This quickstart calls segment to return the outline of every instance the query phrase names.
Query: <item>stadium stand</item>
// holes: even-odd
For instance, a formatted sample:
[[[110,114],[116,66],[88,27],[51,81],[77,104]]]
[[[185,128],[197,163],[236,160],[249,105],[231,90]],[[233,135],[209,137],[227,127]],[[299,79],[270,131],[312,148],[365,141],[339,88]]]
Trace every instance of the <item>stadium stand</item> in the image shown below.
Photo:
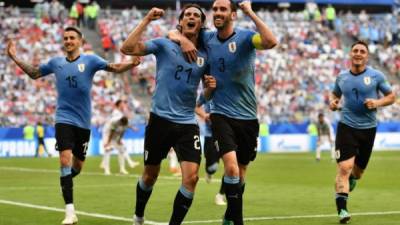
[[[386,70],[391,79],[395,92],[399,91],[400,48],[398,43],[399,17],[394,14],[369,15],[364,11],[357,13],[350,12],[337,14],[334,21],[334,28],[327,19],[325,7],[317,14],[311,14],[306,11],[292,12],[285,10],[267,10],[261,9],[257,12],[264,21],[268,21],[269,25],[277,35],[281,44],[271,51],[257,53],[256,70],[257,96],[260,103],[259,114],[260,120],[267,123],[292,122],[303,122],[315,117],[321,111],[327,111],[328,95],[337,74],[347,66],[349,39],[367,39],[371,42],[372,61]],[[62,54],[61,41],[62,20],[67,24],[72,22],[67,18],[68,12],[60,5],[53,6],[47,3],[42,3],[35,6],[34,10],[27,14],[22,14],[17,7],[2,8],[0,25],[3,32],[1,39],[0,50],[4,51],[7,36],[17,37],[19,49],[25,59],[31,59],[37,64],[51,56]],[[54,81],[51,77],[34,81],[25,76],[22,71],[9,61],[5,55],[0,55],[0,105],[0,121],[2,126],[20,127],[27,122],[41,120],[48,124],[52,124],[55,107],[55,98]],[[154,81],[155,68],[154,57],[144,57],[140,66],[128,76],[118,77],[103,72],[96,74],[93,89],[93,125],[101,126],[112,109],[112,102],[121,95],[130,97],[132,110],[139,115],[138,122],[144,122]],[[112,46],[109,50],[107,58],[121,61],[123,56],[118,51],[122,42],[143,15],[143,11],[133,8],[120,11],[103,10],[97,22],[99,40],[106,37],[111,39]],[[164,18],[151,24],[151,29],[147,29],[145,39],[165,36],[168,30],[173,29],[176,22],[175,10],[168,10]],[[380,121],[400,121],[400,108],[397,104],[391,107],[384,108],[378,115]],[[254,26],[239,12],[239,25],[246,27]],[[334,121],[338,118],[336,112],[327,115]],[[91,51],[93,47],[86,43],[84,51]],[[55,7],[58,14],[51,13]],[[209,20],[208,27],[213,27]],[[382,24],[391,24],[383,27]],[[14,90],[9,92],[11,86]]]

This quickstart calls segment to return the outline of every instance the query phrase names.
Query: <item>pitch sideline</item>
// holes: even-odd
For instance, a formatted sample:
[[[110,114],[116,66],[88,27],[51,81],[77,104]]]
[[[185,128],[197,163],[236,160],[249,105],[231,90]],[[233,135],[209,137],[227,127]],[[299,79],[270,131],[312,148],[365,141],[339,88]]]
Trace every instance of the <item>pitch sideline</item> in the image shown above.
[[[309,215],[287,216],[260,217],[245,218],[244,221],[252,221],[273,220],[278,220],[301,219],[321,218],[332,217],[337,217],[337,214],[322,214],[318,215]],[[18,202],[0,199],[0,204],[12,205],[17,206],[28,208],[38,209],[50,211],[60,212],[64,212],[64,209],[52,207],[38,205],[27,203]],[[76,211],[76,214],[91,217],[113,220],[131,222],[133,221],[132,218],[121,217],[117,216],[95,213],[92,213],[81,211]],[[400,214],[400,211],[388,211],[386,212],[366,212],[352,213],[352,216],[363,216],[384,215],[393,215]],[[185,224],[196,224],[217,223],[222,221],[218,219],[216,220],[208,220],[188,221],[182,222]],[[147,220],[146,219],[145,223],[151,225],[164,225],[169,224],[166,222],[159,222]]]

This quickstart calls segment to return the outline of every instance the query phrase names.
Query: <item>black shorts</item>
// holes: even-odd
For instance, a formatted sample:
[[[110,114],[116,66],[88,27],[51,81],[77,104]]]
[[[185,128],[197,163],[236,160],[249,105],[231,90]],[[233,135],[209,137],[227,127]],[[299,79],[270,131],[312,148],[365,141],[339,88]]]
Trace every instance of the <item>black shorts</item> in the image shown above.
[[[45,145],[44,140],[44,138],[43,137],[39,137],[38,139],[37,137],[38,143],[38,145]]]
[[[201,157],[201,145],[198,125],[194,124],[180,124],[169,121],[153,113],[150,113],[149,121],[145,131],[144,156],[144,165],[159,165],[166,156],[171,148],[174,148],[179,162],[183,161],[194,162],[200,165]]]
[[[212,137],[204,137],[204,154],[206,161],[206,168],[216,163],[218,163],[220,157],[218,151],[217,153],[216,147],[214,141]]]
[[[339,121],[336,136],[335,148],[335,152],[337,163],[351,158],[355,155],[355,163],[359,168],[364,169],[366,168],[373,148],[376,132],[376,127],[372,128],[364,129],[357,129],[349,126],[340,122]]]
[[[217,150],[221,156],[231,151],[236,151],[237,159],[240,164],[247,165],[251,161],[255,160],[257,153],[257,140],[259,132],[259,125],[258,120],[242,120],[230,118],[220,114],[211,114],[212,129],[213,137],[216,142],[216,146]]]
[[[60,123],[56,123],[55,126],[56,148],[57,151],[61,151],[71,149],[74,156],[84,162],[86,155],[90,138],[90,129],[85,129],[72,125]]]

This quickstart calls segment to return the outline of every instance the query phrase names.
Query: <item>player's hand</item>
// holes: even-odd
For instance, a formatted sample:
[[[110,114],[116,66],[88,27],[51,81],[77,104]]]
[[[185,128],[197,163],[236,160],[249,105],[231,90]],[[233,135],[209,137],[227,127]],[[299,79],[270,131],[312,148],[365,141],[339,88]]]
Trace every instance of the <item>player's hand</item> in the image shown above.
[[[10,40],[7,45],[6,51],[8,56],[13,59],[15,58],[16,54],[16,47],[14,41]]]
[[[238,5],[241,9],[246,15],[251,15],[249,14],[253,12],[251,5],[251,2],[249,1],[242,1],[244,2],[240,2]]]
[[[330,102],[329,107],[332,111],[336,111],[337,110],[340,108],[339,105],[339,99],[335,99],[331,101]]]
[[[137,56],[133,56],[132,59],[132,63],[133,67],[134,67],[138,66],[141,62],[141,57]]]
[[[215,89],[217,84],[216,85],[216,80],[213,76],[209,75],[204,75],[205,87],[211,89]]]
[[[196,62],[197,58],[197,50],[195,45],[189,40],[185,38],[182,38],[180,42],[181,48],[183,53],[185,57],[189,63]]]
[[[378,104],[377,99],[374,99],[368,98],[364,101],[364,105],[369,109],[374,109],[378,107]]]
[[[149,20],[150,21],[156,20],[160,18],[164,15],[164,10],[159,8],[153,7],[148,13],[145,18]]]

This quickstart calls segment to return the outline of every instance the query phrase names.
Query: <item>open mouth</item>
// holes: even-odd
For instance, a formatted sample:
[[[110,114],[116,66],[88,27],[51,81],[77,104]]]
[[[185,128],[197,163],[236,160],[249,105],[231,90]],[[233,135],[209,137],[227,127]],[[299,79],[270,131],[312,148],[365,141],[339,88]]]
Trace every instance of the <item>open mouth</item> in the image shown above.
[[[187,25],[189,28],[194,28],[196,26],[195,22],[188,22]]]

